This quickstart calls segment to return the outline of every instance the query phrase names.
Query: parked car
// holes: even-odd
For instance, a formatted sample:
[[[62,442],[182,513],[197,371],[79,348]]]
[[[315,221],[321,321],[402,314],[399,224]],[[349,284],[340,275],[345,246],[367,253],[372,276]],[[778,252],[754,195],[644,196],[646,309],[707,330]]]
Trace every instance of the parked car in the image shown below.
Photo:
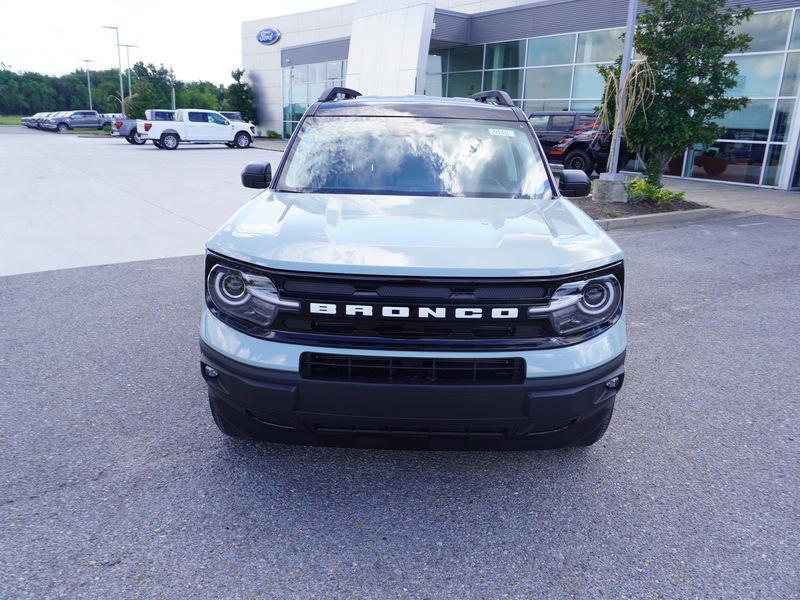
[[[21,119],[21,124],[29,128],[35,127],[35,119],[42,113],[36,113],[29,116],[23,116]]]
[[[45,120],[56,113],[52,112],[41,112],[43,113],[38,113],[32,121],[34,127],[38,129],[44,129],[44,124]]]
[[[591,175],[595,170],[600,173],[606,169],[610,148],[610,136],[606,130],[601,130],[596,113],[584,111],[554,111],[550,112],[535,112],[530,115],[529,119],[541,143],[549,162],[562,165],[568,169],[579,169]]]
[[[148,139],[143,138],[138,134],[137,125],[137,119],[123,118],[113,121],[112,126],[111,135],[123,137],[130,143],[136,145],[142,145],[146,143]],[[145,118],[149,120],[170,121],[174,120],[174,111],[161,109],[149,109],[145,111]],[[159,140],[152,140],[156,146],[160,145]]]
[[[407,444],[424,447],[548,448],[591,445],[605,435],[623,379],[626,337],[623,297],[624,271],[622,251],[592,219],[564,198],[589,194],[590,180],[582,170],[565,170],[556,183],[526,116],[503,91],[480,92],[470,98],[364,97],[349,88],[330,88],[304,113],[273,176],[270,164],[249,164],[242,173],[243,185],[264,190],[238,211],[207,243],[204,310],[201,320],[201,372],[207,383],[212,417],[226,435],[306,444],[361,445]]]
[[[49,117],[45,122],[45,128],[60,133],[70,130],[102,129],[105,119],[96,111],[82,110],[80,111],[69,111],[57,113]]]
[[[141,138],[158,141],[157,147],[170,150],[177,149],[180,143],[198,143],[202,144],[221,143],[234,148],[246,148],[250,146],[255,130],[253,125],[241,122],[228,120],[216,111],[197,109],[183,109],[175,111],[175,120],[169,122],[152,119],[137,120],[137,132]]]

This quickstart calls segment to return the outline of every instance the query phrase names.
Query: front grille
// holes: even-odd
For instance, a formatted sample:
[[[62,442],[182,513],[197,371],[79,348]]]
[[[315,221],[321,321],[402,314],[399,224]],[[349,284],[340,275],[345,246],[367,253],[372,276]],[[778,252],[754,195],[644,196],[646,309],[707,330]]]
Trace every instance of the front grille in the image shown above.
[[[301,373],[304,378],[333,381],[417,384],[440,384],[447,385],[470,384],[511,384],[524,382],[526,369],[525,361],[520,358],[480,359],[441,359],[359,356],[313,353],[306,352],[301,355]]]
[[[217,315],[236,328],[250,335],[278,342],[329,348],[402,350],[457,351],[528,350],[563,346],[576,343],[599,333],[617,321],[618,315],[602,327],[583,334],[559,338],[546,316],[528,316],[528,307],[546,305],[554,291],[567,281],[613,272],[622,284],[624,275],[622,262],[600,269],[563,276],[524,278],[420,277],[311,273],[270,269],[239,263],[210,253],[207,259],[206,274],[217,262],[263,274],[274,283],[281,298],[299,303],[299,310],[280,310],[268,330],[227,315]],[[456,310],[482,310],[479,318],[458,318]],[[369,307],[372,315],[346,313],[348,306]],[[514,317],[495,318],[492,313],[494,309],[516,311]],[[322,313],[312,310],[312,303],[335,307],[335,312]],[[400,318],[384,310],[400,307],[409,312]],[[422,315],[421,310],[446,310],[445,316]]]

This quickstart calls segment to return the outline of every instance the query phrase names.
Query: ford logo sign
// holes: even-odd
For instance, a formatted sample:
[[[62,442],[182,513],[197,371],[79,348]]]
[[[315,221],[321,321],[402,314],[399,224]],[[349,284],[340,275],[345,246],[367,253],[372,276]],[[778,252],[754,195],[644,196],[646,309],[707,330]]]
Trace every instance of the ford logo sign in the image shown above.
[[[279,41],[281,33],[278,29],[274,28],[266,28],[259,31],[256,37],[259,43],[266,45],[272,45]]]

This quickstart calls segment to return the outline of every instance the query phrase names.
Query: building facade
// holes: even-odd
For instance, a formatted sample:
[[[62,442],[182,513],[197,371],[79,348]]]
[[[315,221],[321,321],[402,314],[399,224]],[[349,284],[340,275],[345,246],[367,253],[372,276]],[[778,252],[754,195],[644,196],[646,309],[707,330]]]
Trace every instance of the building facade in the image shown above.
[[[626,17],[628,0],[541,0],[537,2],[508,0],[364,0],[327,9],[242,23],[243,65],[257,94],[262,131],[272,129],[288,138],[307,107],[330,85],[347,85],[367,94],[397,94],[416,93],[441,96],[465,96],[484,89],[503,89],[529,114],[537,110],[592,109],[599,104],[604,85],[596,66],[610,64],[622,51],[621,35]],[[747,53],[732,55],[740,70],[737,87],[730,93],[752,99],[746,109],[726,115],[720,122],[725,132],[713,145],[693,147],[670,163],[668,175],[800,190],[800,101],[800,0],[742,0],[757,13],[742,28],[754,38]],[[266,29],[270,44],[259,41]],[[635,162],[623,168],[637,170]]]

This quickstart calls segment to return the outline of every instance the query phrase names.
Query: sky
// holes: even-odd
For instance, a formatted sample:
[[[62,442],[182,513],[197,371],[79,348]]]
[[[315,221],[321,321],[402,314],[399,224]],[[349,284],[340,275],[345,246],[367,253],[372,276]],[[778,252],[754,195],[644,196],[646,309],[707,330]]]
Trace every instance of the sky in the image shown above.
[[[131,64],[141,60],[146,63],[173,65],[176,78],[184,80],[207,80],[217,83],[231,83],[230,72],[241,65],[241,22],[345,4],[349,0],[230,0],[226,2],[210,2],[182,0],[87,0],[77,3],[49,0],[9,0],[0,23],[0,61],[13,71],[36,71],[53,75],[61,75],[85,66],[81,59],[92,59],[91,69],[117,68],[116,36],[114,30],[102,29],[104,25],[119,26],[120,43],[141,46],[129,49]],[[122,67],[126,69],[126,49],[122,48]],[[9,9],[12,2],[16,9]]]

